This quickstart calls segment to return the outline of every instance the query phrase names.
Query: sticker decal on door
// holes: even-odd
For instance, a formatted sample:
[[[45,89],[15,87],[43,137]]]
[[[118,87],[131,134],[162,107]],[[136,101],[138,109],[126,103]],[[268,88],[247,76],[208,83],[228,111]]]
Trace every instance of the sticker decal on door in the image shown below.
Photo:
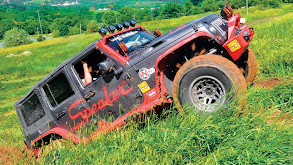
[[[139,73],[139,77],[143,80],[148,80],[150,78],[151,74],[155,73],[155,68],[154,67],[149,69],[146,68],[142,68],[140,69],[138,75]]]

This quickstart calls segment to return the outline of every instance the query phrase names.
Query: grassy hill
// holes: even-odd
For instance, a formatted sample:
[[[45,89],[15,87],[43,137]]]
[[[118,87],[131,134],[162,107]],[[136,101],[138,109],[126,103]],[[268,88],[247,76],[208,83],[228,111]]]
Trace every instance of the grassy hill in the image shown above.
[[[42,157],[38,162],[31,158],[31,153],[27,153],[22,142],[24,138],[21,130],[21,126],[13,106],[14,102],[24,95],[36,83],[55,68],[59,63],[75,54],[100,37],[99,34],[85,34],[53,39],[39,43],[4,49],[0,47],[0,62],[1,66],[0,89],[0,162],[20,163],[61,164],[172,164],[194,163],[199,164],[250,164],[254,163],[265,164],[290,164],[293,160],[293,138],[293,122],[292,118],[293,104],[293,58],[292,54],[293,47],[292,43],[293,33],[291,29],[293,22],[292,6],[285,5],[278,9],[272,9],[264,11],[253,8],[249,16],[245,16],[249,22],[268,17],[284,15],[280,17],[253,25],[256,33],[250,46],[256,54],[259,66],[257,78],[253,86],[249,87],[246,105],[240,115],[238,107],[232,105],[228,110],[211,115],[200,116],[190,113],[187,107],[185,114],[178,114],[172,107],[164,111],[160,118],[154,114],[146,118],[143,125],[134,124],[119,131],[114,131],[93,141],[87,145],[74,145],[68,141],[63,141],[62,145],[54,142],[50,149],[47,148]],[[148,29],[158,28],[165,32],[183,23],[202,16],[198,15],[175,19],[155,21],[141,24]],[[31,51],[30,55],[19,55],[25,51]],[[240,9],[240,14],[246,11]]]

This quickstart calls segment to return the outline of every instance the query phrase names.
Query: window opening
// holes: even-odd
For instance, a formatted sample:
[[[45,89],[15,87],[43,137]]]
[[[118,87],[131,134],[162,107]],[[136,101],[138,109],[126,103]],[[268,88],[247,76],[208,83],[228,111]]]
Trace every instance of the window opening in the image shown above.
[[[45,116],[45,112],[42,105],[41,105],[40,101],[37,96],[38,95],[34,94],[26,100],[22,105],[20,109],[25,122],[28,127],[32,125],[32,124],[36,122],[44,116]]]
[[[87,56],[83,58],[75,64],[74,63],[74,68],[78,76],[82,82],[82,84],[86,86],[87,85],[91,83],[100,78],[104,77],[100,71],[99,68],[99,64],[104,61],[108,59],[105,55],[100,52],[99,50],[93,49]],[[91,81],[86,81],[87,78],[88,80],[88,76],[90,76]],[[86,68],[84,65],[86,62]],[[87,74],[88,74],[90,75],[86,75]],[[107,72],[106,74],[108,74]]]
[[[64,73],[61,73],[52,80],[46,84],[43,88],[48,99],[52,107],[55,107],[71,96],[74,95],[74,92],[67,79]]]

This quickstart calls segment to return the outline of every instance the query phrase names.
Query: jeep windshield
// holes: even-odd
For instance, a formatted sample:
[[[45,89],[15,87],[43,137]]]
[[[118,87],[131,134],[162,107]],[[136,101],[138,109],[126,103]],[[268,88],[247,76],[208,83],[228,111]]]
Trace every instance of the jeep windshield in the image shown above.
[[[141,46],[146,44],[152,41],[152,40],[156,38],[147,32],[139,28],[138,28],[131,31],[111,37],[108,41],[107,45],[109,46],[116,51],[123,55],[127,53],[129,53],[137,48],[141,47]],[[119,45],[120,43],[124,43],[127,48],[127,50],[122,50],[122,49]]]

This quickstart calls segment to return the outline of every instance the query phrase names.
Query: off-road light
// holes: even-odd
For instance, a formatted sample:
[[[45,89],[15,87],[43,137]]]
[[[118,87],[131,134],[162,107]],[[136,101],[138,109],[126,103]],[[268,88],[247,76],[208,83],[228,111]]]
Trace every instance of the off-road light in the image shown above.
[[[125,21],[123,24],[123,27],[126,29],[128,29],[130,25],[129,26],[129,22]]]
[[[121,23],[117,23],[116,25],[116,29],[119,31],[122,30],[123,26]]]
[[[231,7],[229,6],[225,7],[223,7],[221,11],[221,15],[223,18],[223,19],[227,20],[231,17],[233,16],[233,11]]]
[[[107,28],[103,27],[102,27],[99,29],[99,33],[102,35],[100,36],[105,36],[108,31]]]
[[[114,32],[116,28],[114,25],[109,25],[108,28],[110,33],[114,33]]]
[[[134,20],[130,20],[130,26],[134,27],[136,23],[136,21]]]
[[[228,5],[226,8],[230,11],[231,15],[233,15],[233,9]]]

